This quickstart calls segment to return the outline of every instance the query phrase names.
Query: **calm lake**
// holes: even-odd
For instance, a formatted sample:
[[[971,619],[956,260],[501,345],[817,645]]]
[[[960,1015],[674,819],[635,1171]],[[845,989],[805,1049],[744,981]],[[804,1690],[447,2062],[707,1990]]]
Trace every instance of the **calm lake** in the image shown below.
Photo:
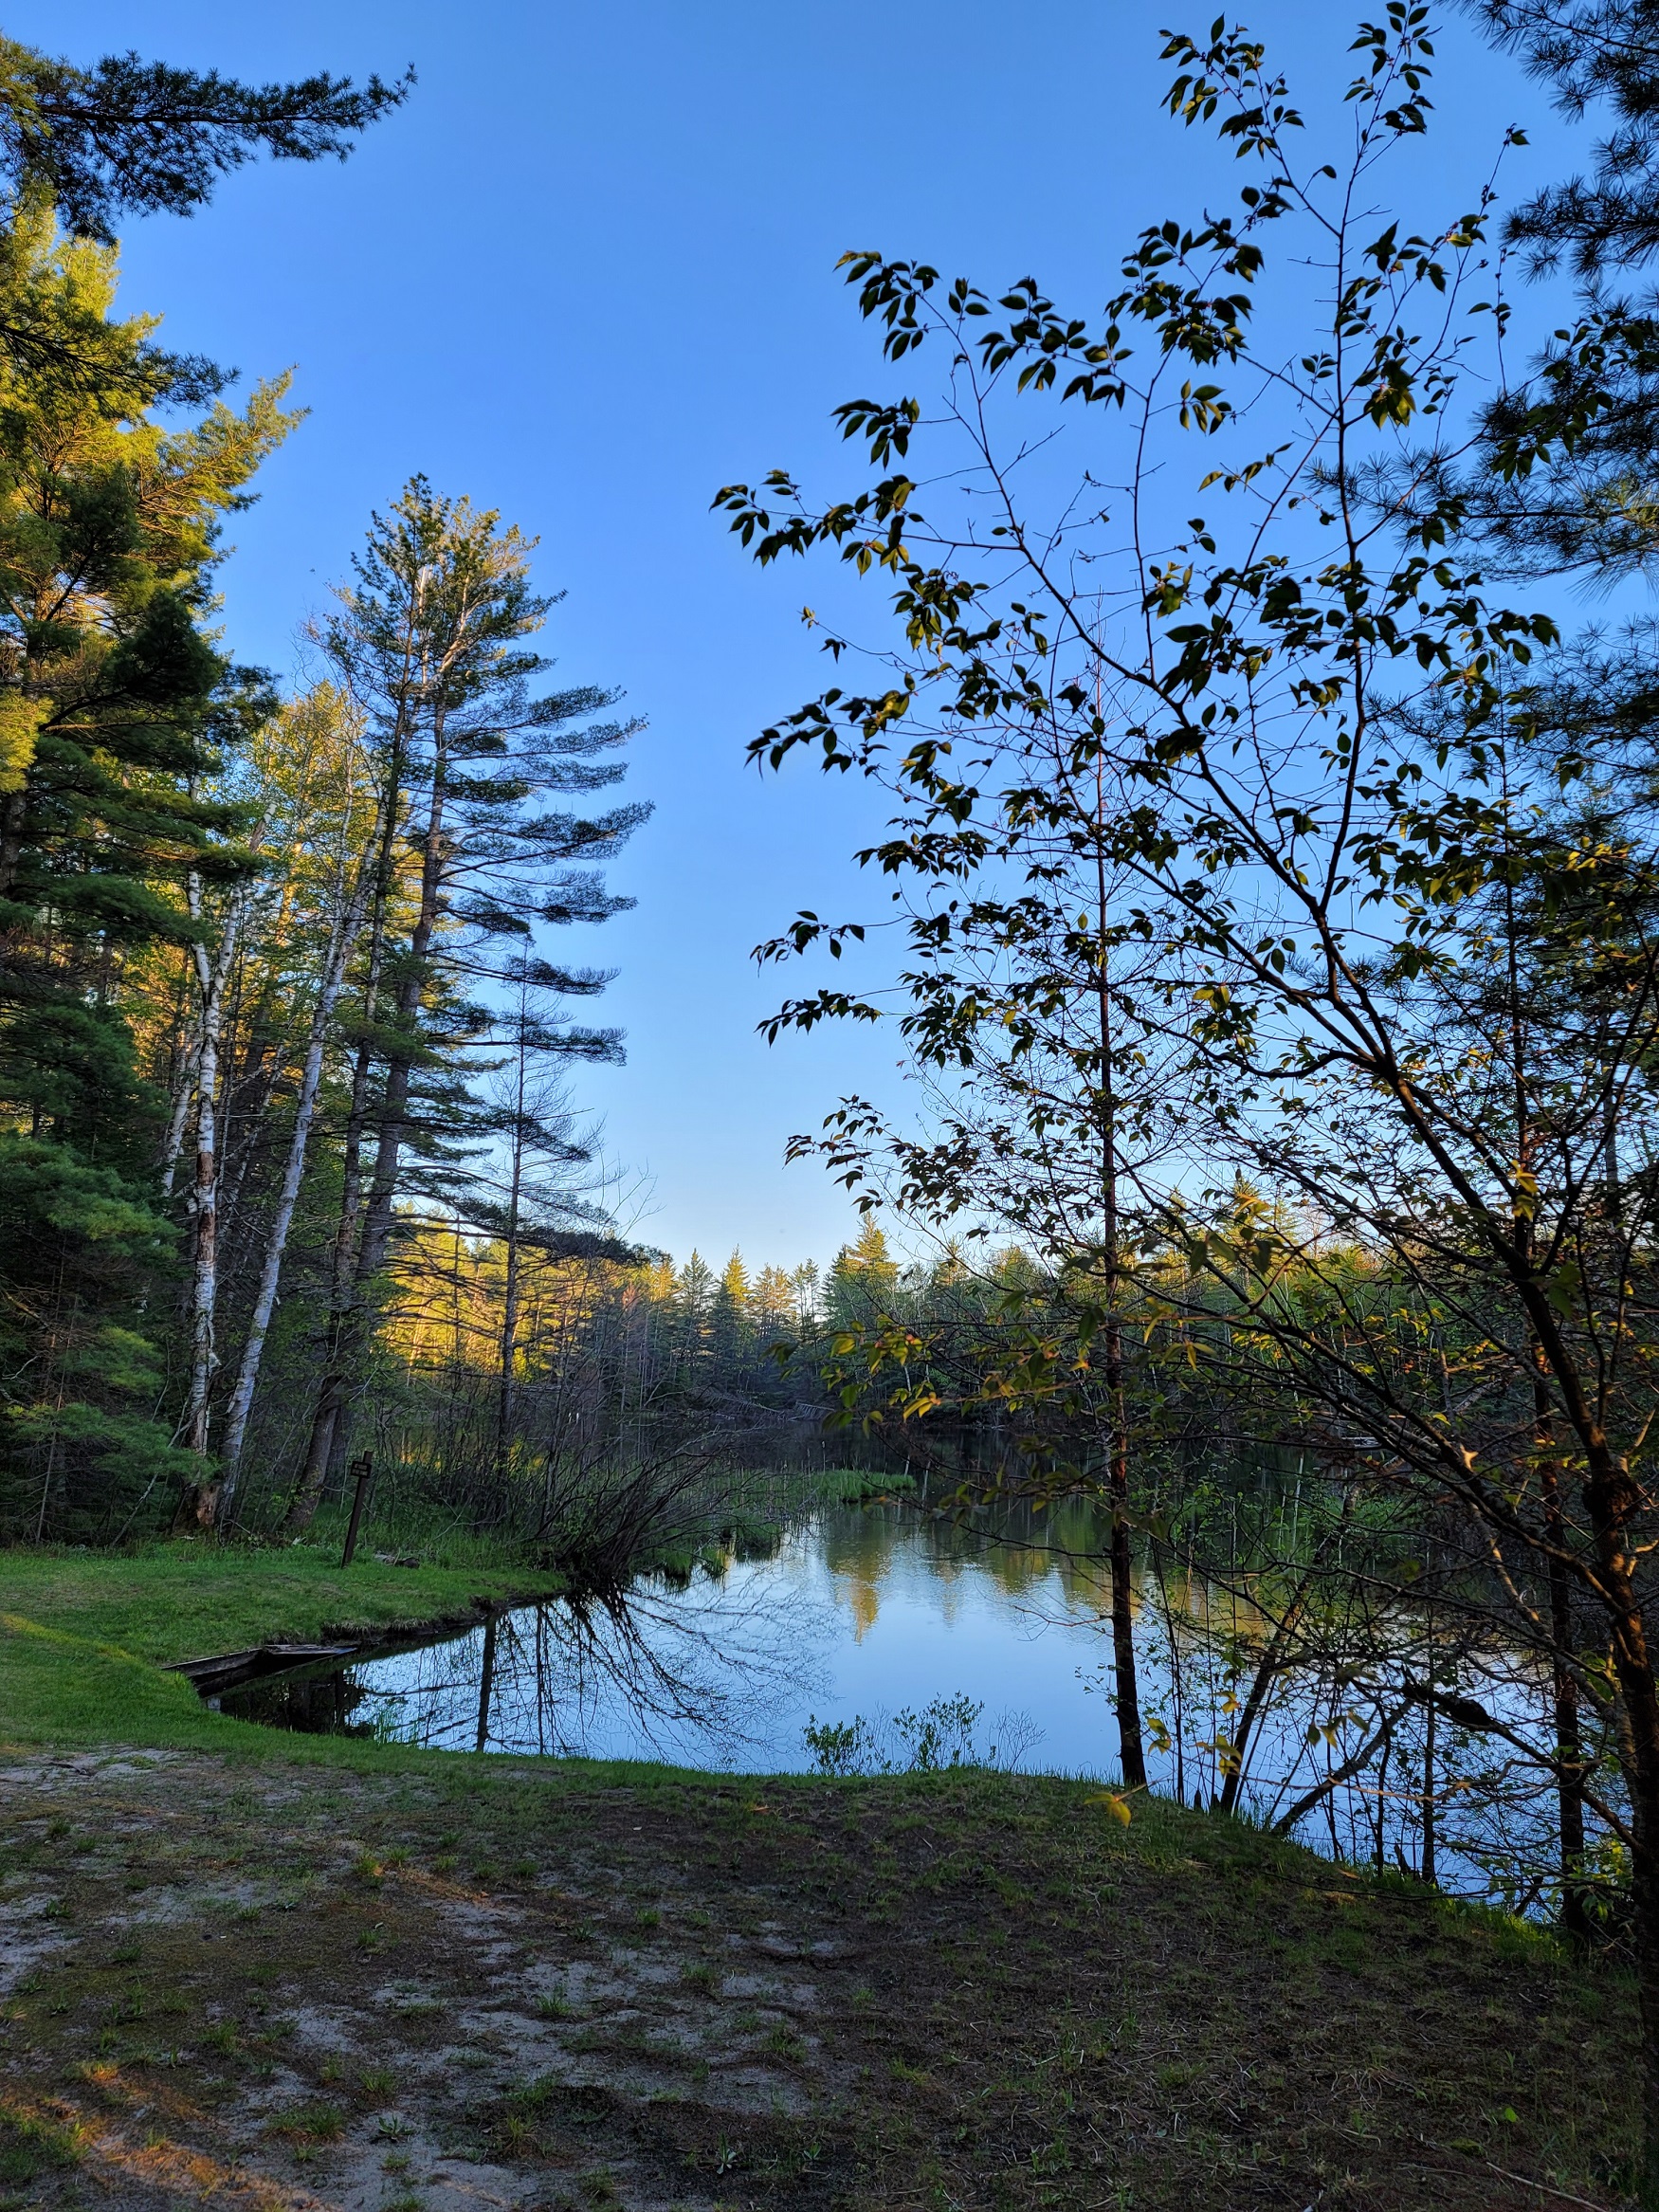
[[[662,1761],[710,1770],[757,1773],[813,1768],[808,1728],[865,1721],[866,1744],[899,1766],[910,1763],[923,1709],[946,1701],[941,1749],[1030,1771],[1111,1779],[1117,1760],[1103,1534],[1081,1509],[999,1536],[976,1532],[907,1506],[878,1506],[823,1510],[790,1530],[774,1557],[733,1561],[720,1576],[699,1572],[684,1587],[645,1576],[613,1606],[548,1603],[521,1608],[444,1642],[292,1672],[225,1693],[213,1702],[236,1716],[287,1728],[360,1733],[433,1748]],[[1215,1738],[1227,1730],[1231,1682],[1212,1638],[1200,1635],[1205,1592],[1141,1587],[1135,1624],[1154,1789],[1206,1803],[1218,1786]],[[1333,1856],[1414,1869],[1421,1841],[1421,1771],[1408,1718],[1392,1766],[1331,1792],[1295,1832]],[[1273,1820],[1357,1741],[1333,1692],[1288,1675],[1277,1690],[1249,1758],[1244,1807]],[[1437,1782],[1438,1870],[1444,1885],[1484,1892],[1486,1850],[1499,1841],[1490,1804],[1479,1814],[1443,1737]],[[1532,1685],[1515,1674],[1473,1686],[1513,1723],[1542,1723]],[[1311,1745],[1322,1723],[1337,1732]],[[1462,1800],[1473,1825],[1458,1827]]]

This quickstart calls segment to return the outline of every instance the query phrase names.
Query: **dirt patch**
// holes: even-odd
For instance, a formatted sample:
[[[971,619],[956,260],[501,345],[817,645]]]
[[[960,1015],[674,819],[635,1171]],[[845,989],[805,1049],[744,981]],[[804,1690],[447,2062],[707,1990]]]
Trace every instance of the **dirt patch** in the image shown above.
[[[1548,2204],[1551,2185],[1614,2206],[1632,2113],[1618,2060],[1632,2008],[1625,1983],[1424,1894],[1356,1882],[1235,1825],[1152,1806],[1125,1832],[1075,1786],[973,1775],[875,1783],[588,1785],[561,1771],[470,1762],[402,1775],[237,1767],[205,1755],[40,1758],[0,1768],[0,1961],[6,2013],[0,2095],[0,2203],[157,2212],[182,2205],[406,2212],[613,2205],[638,2212],[865,2207],[1467,2207]]]

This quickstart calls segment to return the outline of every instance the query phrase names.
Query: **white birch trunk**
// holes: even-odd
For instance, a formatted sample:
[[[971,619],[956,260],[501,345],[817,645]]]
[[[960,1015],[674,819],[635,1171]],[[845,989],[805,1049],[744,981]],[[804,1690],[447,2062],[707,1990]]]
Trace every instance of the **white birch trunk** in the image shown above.
[[[191,1104],[194,1096],[199,1062],[199,1034],[190,1040],[183,1054],[175,1083],[171,1115],[161,1153],[163,1195],[172,1197]]]
[[[188,1450],[204,1460],[208,1452],[210,1387],[215,1365],[214,1340],[217,1280],[218,1146],[216,1130],[219,1043],[223,1026],[226,982],[233,965],[246,899],[239,892],[229,901],[218,952],[211,960],[203,944],[193,948],[201,999],[199,1060],[196,1081],[198,1106],[193,1194],[196,1237],[191,1303],[191,1376],[185,1439]],[[199,885],[191,880],[191,911],[199,910]]]
[[[220,1511],[228,1509],[238,1487],[239,1468],[264,1344],[275,1306],[285,1245],[302,1179],[307,1145],[320,1083],[327,1036],[350,961],[366,919],[374,871],[371,857],[359,868],[355,887],[333,933],[311,1024],[288,1155],[268,1237],[255,1303],[227,1417]]]
[[[204,947],[197,943],[191,948],[197,980],[197,1006],[192,1033],[188,1042],[175,1080],[169,1124],[159,1157],[164,1196],[172,1197],[191,1106],[199,1082],[204,1025],[208,1006],[216,1000],[222,1007],[225,987],[234,960],[246,894],[235,893],[227,920],[226,935],[210,966]],[[193,921],[201,918],[201,880],[192,873],[187,884],[187,907]]]

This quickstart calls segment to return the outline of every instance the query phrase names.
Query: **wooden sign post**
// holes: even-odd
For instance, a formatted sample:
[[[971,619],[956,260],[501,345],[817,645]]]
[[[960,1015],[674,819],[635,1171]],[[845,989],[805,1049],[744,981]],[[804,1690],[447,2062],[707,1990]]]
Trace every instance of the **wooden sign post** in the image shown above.
[[[366,1453],[352,1463],[350,1471],[356,1478],[355,1494],[341,1563],[342,1569],[352,1563],[358,1537],[360,1522],[373,1473],[373,1456]]]

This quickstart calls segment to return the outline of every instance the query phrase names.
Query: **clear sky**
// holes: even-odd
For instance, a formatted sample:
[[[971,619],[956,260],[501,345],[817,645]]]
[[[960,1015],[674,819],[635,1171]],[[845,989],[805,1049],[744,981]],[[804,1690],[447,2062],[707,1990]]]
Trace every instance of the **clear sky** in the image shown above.
[[[821,0],[343,0],[256,7],[243,0],[11,0],[8,33],[81,62],[121,49],[256,80],[416,66],[418,88],[344,166],[260,165],[227,180],[206,213],[134,224],[125,242],[123,306],[166,313],[165,340],[262,375],[293,364],[309,418],[267,468],[224,575],[228,641],[240,656],[291,673],[298,626],[345,569],[369,516],[416,469],[540,536],[538,583],[567,593],[547,635],[563,681],[619,684],[648,722],[628,787],[658,811],[611,878],[639,906],[567,950],[620,968],[603,1014],[629,1030],[629,1066],[581,1072],[578,1096],[604,1113],[607,1149],[649,1194],[637,1234],[680,1254],[825,1261],[851,1229],[846,1198],[814,1165],[783,1166],[783,1144],[850,1089],[893,1098],[895,1047],[865,1028],[766,1046],[755,1026],[781,992],[777,970],[759,977],[747,954],[802,906],[837,915],[878,906],[848,859],[877,818],[868,794],[804,773],[763,781],[742,764],[747,739],[826,681],[797,615],[824,582],[799,570],[756,573],[707,508],[719,485],[784,464],[832,488],[854,475],[827,424],[837,400],[893,387],[832,268],[844,247],[871,245],[999,284],[1030,270],[1057,296],[1092,312],[1140,223],[1196,207],[1198,144],[1158,115],[1160,24],[1207,28],[1213,1],[973,0],[860,9]],[[1510,120],[1535,133],[1508,183],[1558,174],[1574,154],[1535,90],[1454,18],[1443,38],[1434,181],[1473,184]],[[1340,83],[1353,11],[1318,0],[1278,0],[1242,11],[1307,82]]]

